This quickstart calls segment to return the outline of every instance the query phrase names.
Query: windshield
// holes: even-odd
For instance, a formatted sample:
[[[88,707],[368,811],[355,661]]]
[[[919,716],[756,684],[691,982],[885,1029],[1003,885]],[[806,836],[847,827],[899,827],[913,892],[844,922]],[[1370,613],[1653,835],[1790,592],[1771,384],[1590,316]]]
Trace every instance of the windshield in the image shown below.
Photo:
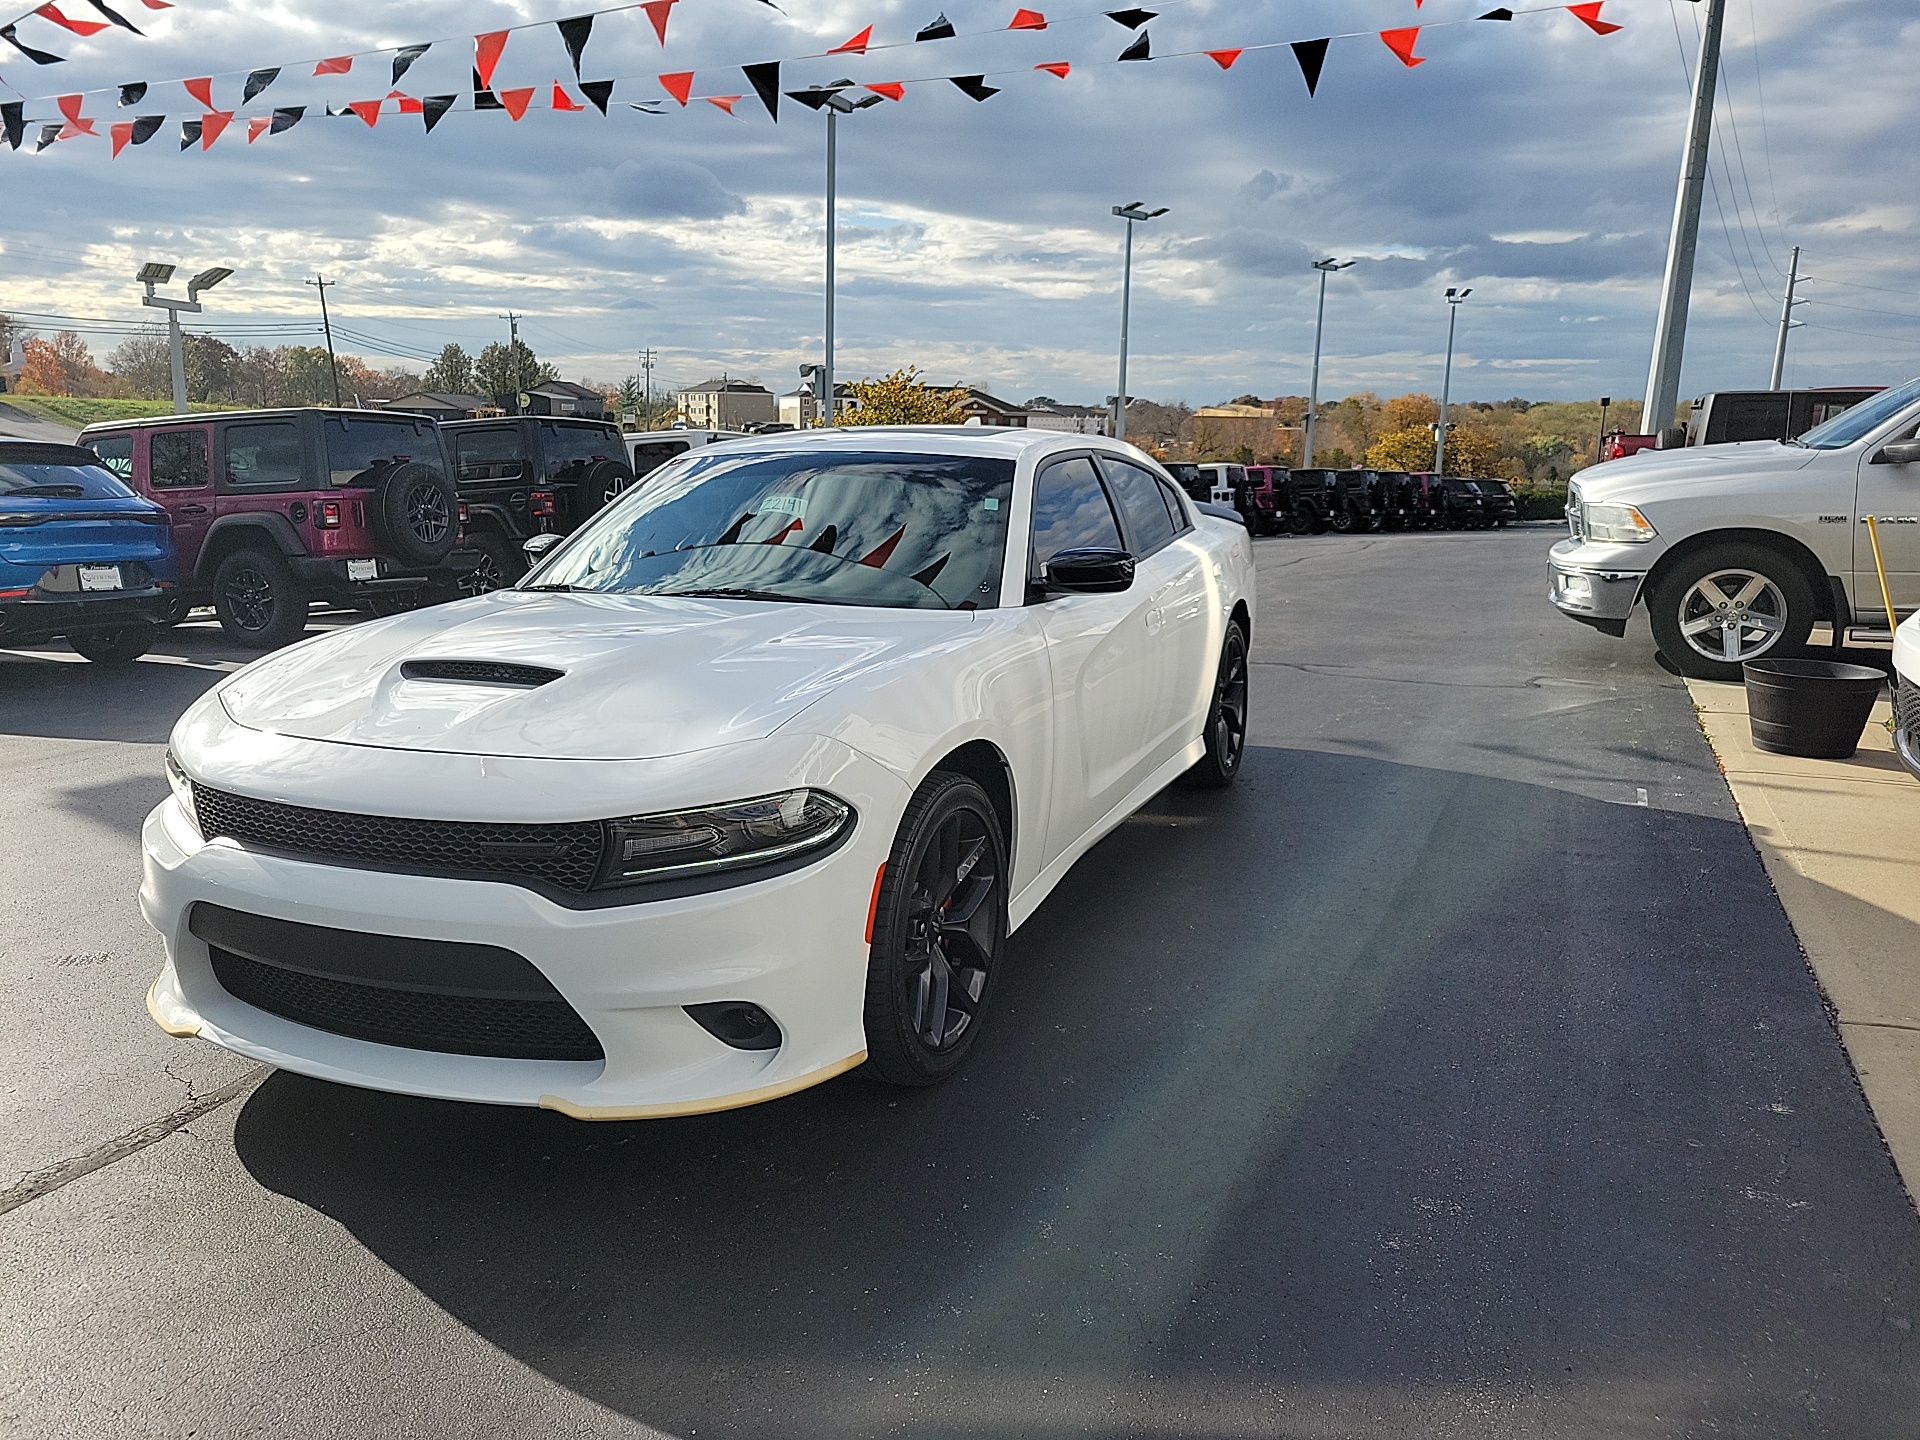
[[[743,453],[720,450],[688,456],[659,469],[644,488],[631,490],[526,582],[529,587],[666,595],[700,595],[900,608],[992,608],[998,604],[1013,483],[1013,461],[972,456],[861,452]]]
[[[28,456],[0,458],[0,497],[27,498],[116,500],[136,498],[130,489],[99,463],[53,462],[31,458],[30,451]]]
[[[1896,388],[1885,391],[1850,408],[1800,436],[1800,443],[1816,449],[1838,449],[1855,442],[1920,398],[1920,378]]]

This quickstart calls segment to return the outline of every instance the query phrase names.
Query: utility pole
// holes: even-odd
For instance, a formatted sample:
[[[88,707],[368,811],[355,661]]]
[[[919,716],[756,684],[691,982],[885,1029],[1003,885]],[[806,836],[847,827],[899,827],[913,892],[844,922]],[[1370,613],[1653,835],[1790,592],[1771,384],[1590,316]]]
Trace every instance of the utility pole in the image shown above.
[[[652,397],[652,371],[656,351],[650,347],[640,351],[639,358],[643,366],[644,381],[646,429],[650,431],[654,428]]]
[[[1134,226],[1167,213],[1167,206],[1147,211],[1142,202],[1136,201],[1124,206],[1112,206],[1112,213],[1126,222],[1123,270],[1123,297],[1119,355],[1117,394],[1114,401],[1113,437],[1124,441],[1126,412],[1129,401],[1127,386],[1127,370],[1129,343],[1131,269]]]
[[[1694,81],[1688,135],[1677,195],[1641,426],[1655,434],[1672,425],[1675,416],[1703,193],[1708,171],[1709,149],[1726,0],[1707,0],[1707,13]]]
[[[1793,306],[1807,302],[1796,300],[1795,293],[1799,279],[1798,270],[1800,246],[1792,247],[1788,280],[1781,313],[1769,389],[1778,392],[1782,387],[1789,331],[1801,324],[1792,319]]]
[[[318,289],[329,362],[334,407],[339,408],[341,404],[337,366],[331,333],[330,320],[325,294],[326,288],[339,282],[325,280],[323,274],[304,282]]]
[[[1319,297],[1317,310],[1315,346],[1310,385],[1310,393],[1304,429],[1302,468],[1311,468],[1313,461],[1314,429],[1317,417],[1317,396],[1323,334],[1326,285],[1329,274],[1356,264],[1354,260],[1340,261],[1329,257],[1312,263],[1312,267],[1320,272]]]
[[[1449,287],[1444,294],[1449,308],[1449,327],[1440,416],[1436,434],[1435,474],[1444,476],[1444,456],[1448,430],[1451,366],[1454,346],[1455,328],[1459,306],[1472,292],[1471,287],[1457,289]]]
[[[521,377],[518,370],[518,353],[517,322],[520,316],[512,311],[496,317],[508,321],[510,333],[509,359],[510,377],[513,381],[511,414],[517,415],[521,413],[519,398],[520,388],[519,381]]]
[[[822,426],[832,427],[836,419],[834,378],[835,340],[836,191],[837,183],[837,121],[840,110],[837,105],[828,104],[826,120],[825,236],[825,289],[824,358],[821,381],[820,413]]]

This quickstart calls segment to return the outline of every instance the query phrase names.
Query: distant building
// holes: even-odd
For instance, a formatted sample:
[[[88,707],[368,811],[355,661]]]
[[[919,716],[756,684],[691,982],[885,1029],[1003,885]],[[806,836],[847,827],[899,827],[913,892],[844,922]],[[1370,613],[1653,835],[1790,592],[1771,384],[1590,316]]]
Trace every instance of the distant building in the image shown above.
[[[569,416],[602,420],[606,417],[606,399],[602,393],[587,386],[562,380],[547,381],[521,394],[522,413],[536,415]]]
[[[456,420],[473,418],[477,411],[491,408],[491,402],[481,396],[432,392],[418,392],[389,401],[375,403],[383,408],[428,416],[438,420]]]
[[[1056,401],[1050,397],[1040,396],[1025,402],[1028,428],[1104,436],[1110,433],[1111,413],[1107,408],[1074,405]]]
[[[813,427],[819,420],[820,408],[812,382],[803,382],[796,390],[779,396],[777,402],[777,422],[791,425],[797,429]],[[851,411],[855,404],[850,384],[835,382],[836,411],[841,414]]]
[[[958,390],[964,395],[961,405],[963,424],[988,426],[1025,428],[1028,423],[1028,411],[1022,406],[1000,399],[980,387],[963,384],[949,386],[930,384],[926,388],[938,391]]]
[[[778,423],[781,418],[777,398],[764,386],[721,376],[682,389],[679,394],[679,413],[688,428],[743,431],[750,426]]]
[[[1256,459],[1267,460],[1298,454],[1302,431],[1299,426],[1284,423],[1277,406],[1228,403],[1197,408],[1193,413],[1192,434],[1195,453],[1204,457],[1230,456],[1241,449],[1251,451]]]

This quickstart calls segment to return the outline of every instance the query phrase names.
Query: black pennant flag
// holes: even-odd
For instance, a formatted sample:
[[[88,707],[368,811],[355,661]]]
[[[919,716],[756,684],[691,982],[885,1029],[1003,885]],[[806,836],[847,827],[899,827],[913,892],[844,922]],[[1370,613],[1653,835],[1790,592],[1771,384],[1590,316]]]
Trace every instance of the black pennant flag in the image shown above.
[[[665,101],[645,101],[641,102],[627,102],[630,108],[640,112],[652,115],[659,115],[664,113]]]
[[[101,0],[88,0],[93,8],[106,17],[109,21],[138,35],[144,35],[141,31],[122,15],[111,8]]]
[[[431,48],[430,44],[418,44],[402,47],[396,51],[392,64],[392,72],[391,83],[397,86],[400,80],[417,60]]]
[[[1146,61],[1151,59],[1149,33],[1143,30],[1138,35],[1117,58],[1121,61]]]
[[[24,102],[7,102],[0,105],[0,126],[3,130],[5,142],[11,149],[18,149],[24,137]]]
[[[1492,21],[1512,21],[1515,13],[1510,9],[1501,7],[1489,11],[1477,17],[1481,20]]]
[[[253,70],[247,77],[243,89],[243,105],[250,102],[272,84],[280,72],[279,67]]]
[[[57,141],[64,126],[60,124],[42,124],[40,135],[35,147],[35,153],[38,153]]]
[[[1326,38],[1300,42],[1292,42],[1291,47],[1311,98],[1315,94],[1330,41]]]
[[[184,152],[200,141],[202,133],[202,122],[199,118],[182,122],[180,150]]]
[[[592,82],[578,81],[578,88],[603,116],[607,115],[608,104],[615,85],[613,80],[600,80]]]
[[[495,94],[485,86],[479,71],[475,67],[473,74],[474,110],[497,110],[505,108]]]
[[[956,32],[954,27],[942,11],[933,23],[916,33],[915,42],[932,41],[951,38],[955,38]]]
[[[300,123],[305,113],[305,106],[279,107],[273,111],[269,129],[269,135],[278,135]]]
[[[1158,13],[1138,8],[1128,8],[1104,13],[1110,18],[1130,29],[1137,29],[1143,24],[1156,17]]]
[[[983,102],[991,96],[1000,92],[998,88],[985,85],[983,74],[971,76],[947,77],[961,91],[977,102]]]
[[[445,95],[427,96],[422,99],[422,112],[426,132],[430,133],[444,115],[456,103],[457,95],[447,94]]]
[[[30,47],[18,40],[14,23],[0,26],[0,38],[12,45],[35,64],[44,65],[63,62],[65,57],[38,50]]]
[[[773,121],[777,123],[778,115],[780,63],[776,61],[742,66],[743,72]]]
[[[576,81],[580,78],[583,52],[592,31],[594,20],[592,15],[560,20],[556,24],[576,74]]]
[[[818,112],[837,91],[832,88],[814,88],[785,93],[789,98]]]
[[[137,146],[148,142],[159,130],[165,122],[166,117],[162,115],[135,116],[130,137],[130,143]]]
[[[119,86],[118,106],[125,108],[136,105],[144,99],[148,89],[147,82],[137,82]]]

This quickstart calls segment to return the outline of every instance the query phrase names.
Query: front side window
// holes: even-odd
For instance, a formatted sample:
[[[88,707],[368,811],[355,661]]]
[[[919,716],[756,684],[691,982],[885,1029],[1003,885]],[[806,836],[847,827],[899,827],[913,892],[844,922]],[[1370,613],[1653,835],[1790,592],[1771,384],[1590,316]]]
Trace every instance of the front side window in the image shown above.
[[[444,473],[438,434],[430,420],[407,421],[328,417],[323,421],[322,432],[330,484],[337,487],[371,487],[393,469],[403,465],[423,466],[437,473]]]
[[[88,447],[99,457],[101,465],[123,482],[131,482],[133,475],[133,437],[129,435],[106,435],[86,442]]]
[[[207,439],[202,429],[153,433],[150,438],[149,465],[149,484],[154,490],[198,488],[210,482]]]
[[[225,433],[227,483],[250,489],[289,489],[301,487],[304,478],[298,427],[289,421],[229,426]]]
[[[1920,399],[1920,379],[1914,379],[1899,387],[1881,393],[1856,405],[1813,429],[1800,438],[1800,443],[1815,449],[1837,449],[1853,443],[1894,417],[1902,410]]]
[[[454,432],[454,455],[458,480],[514,480],[524,478],[526,468],[517,431],[510,426],[490,429],[462,430]]]
[[[632,465],[636,477],[645,476],[669,460],[687,451],[690,447],[687,441],[682,440],[663,442],[640,442],[634,446],[631,453]]]
[[[583,481],[596,464],[609,459],[624,458],[624,445],[613,433],[586,425],[564,425],[543,421],[540,426],[546,480],[552,482]]]
[[[1013,482],[1012,461],[970,456],[860,452],[744,453],[729,449],[684,458],[659,471],[646,487],[631,489],[532,577],[527,587],[903,608],[990,609],[998,603]]]
[[[1155,478],[1150,473],[1128,463],[1103,457],[1102,464],[1126,522],[1136,556],[1142,558],[1153,555],[1174,537],[1174,525],[1159,494]]]
[[[1039,577],[1047,561],[1062,550],[1094,548],[1116,550],[1124,548],[1115,514],[1091,459],[1076,456],[1044,468],[1036,479],[1030,553],[1032,577]]]

